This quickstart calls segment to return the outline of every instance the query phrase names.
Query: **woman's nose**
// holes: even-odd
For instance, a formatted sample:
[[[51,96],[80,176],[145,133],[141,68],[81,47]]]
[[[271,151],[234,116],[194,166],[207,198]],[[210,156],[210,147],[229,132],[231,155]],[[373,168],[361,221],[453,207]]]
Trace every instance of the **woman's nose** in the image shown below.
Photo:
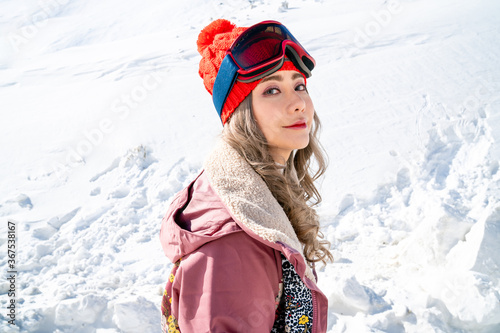
[[[302,95],[301,97],[301,92],[299,92],[294,90],[290,97],[290,104],[289,109],[293,112],[304,112],[306,107],[306,102]]]

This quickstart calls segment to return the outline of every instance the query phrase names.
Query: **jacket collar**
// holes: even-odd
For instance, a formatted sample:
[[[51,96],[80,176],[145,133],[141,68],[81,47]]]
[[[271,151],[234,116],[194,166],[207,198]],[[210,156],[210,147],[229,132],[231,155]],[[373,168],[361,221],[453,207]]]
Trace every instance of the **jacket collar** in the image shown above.
[[[263,180],[253,169],[239,153],[223,140],[219,140],[215,148],[209,156],[204,165],[205,172],[212,187],[242,228],[249,230],[264,240],[273,243],[281,243],[296,250],[305,262],[302,252],[302,246],[287,216]],[[308,278],[315,281],[314,275],[307,264],[305,273]]]

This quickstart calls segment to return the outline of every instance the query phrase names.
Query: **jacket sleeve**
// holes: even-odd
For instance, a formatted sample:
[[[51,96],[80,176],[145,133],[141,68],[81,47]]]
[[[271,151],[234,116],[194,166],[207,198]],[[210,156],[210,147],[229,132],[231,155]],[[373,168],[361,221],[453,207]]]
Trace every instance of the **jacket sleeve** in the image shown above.
[[[172,315],[177,319],[181,333],[220,332],[267,332],[271,331],[275,318],[275,307],[281,276],[281,261],[279,252],[257,241],[242,231],[227,235],[204,245],[190,255],[183,258],[175,275],[172,288]]]

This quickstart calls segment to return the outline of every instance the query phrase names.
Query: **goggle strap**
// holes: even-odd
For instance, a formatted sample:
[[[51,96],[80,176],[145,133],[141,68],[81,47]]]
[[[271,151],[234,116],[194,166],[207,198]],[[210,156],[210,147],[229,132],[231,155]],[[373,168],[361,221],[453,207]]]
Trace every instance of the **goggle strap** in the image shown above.
[[[213,102],[218,113],[221,118],[223,108],[226,100],[233,86],[236,81],[238,66],[235,64],[230,55],[226,55],[222,62],[215,80],[212,92],[213,92]]]

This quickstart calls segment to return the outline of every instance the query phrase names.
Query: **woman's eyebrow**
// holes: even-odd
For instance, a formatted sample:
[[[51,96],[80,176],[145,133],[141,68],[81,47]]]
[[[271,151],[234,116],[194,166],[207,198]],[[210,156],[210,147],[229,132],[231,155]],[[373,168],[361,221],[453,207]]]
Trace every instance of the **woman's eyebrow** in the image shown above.
[[[283,76],[280,74],[274,74],[276,75],[271,75],[266,77],[261,80],[261,82],[271,81],[272,80],[279,81],[279,82],[283,81]],[[294,80],[298,78],[302,78],[302,74],[297,72],[292,75],[292,80]]]
[[[278,74],[274,75],[268,76],[262,79],[261,82],[262,83],[268,81],[273,81],[271,80],[279,81],[283,81],[283,76],[281,74]]]

